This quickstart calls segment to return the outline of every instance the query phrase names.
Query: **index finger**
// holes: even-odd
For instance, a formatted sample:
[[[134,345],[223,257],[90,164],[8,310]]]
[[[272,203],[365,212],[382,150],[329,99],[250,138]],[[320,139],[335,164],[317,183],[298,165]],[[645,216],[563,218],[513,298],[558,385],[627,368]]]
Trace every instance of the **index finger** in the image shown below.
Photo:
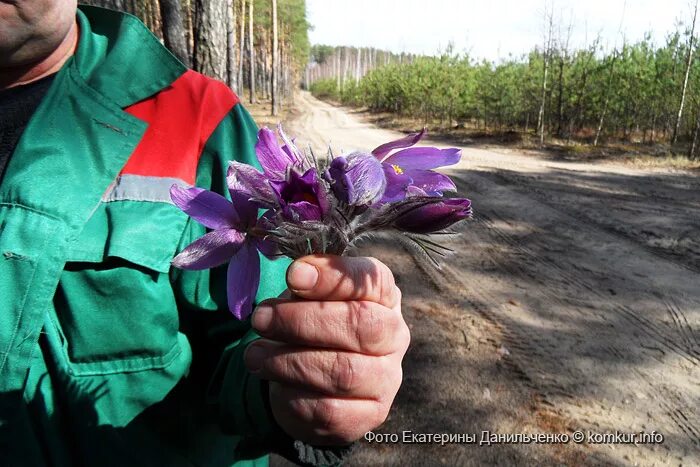
[[[390,308],[395,307],[400,300],[391,270],[384,264],[375,258],[367,257],[342,257],[334,255],[311,255],[296,260],[289,268],[287,272],[287,281],[289,288],[296,296],[311,300],[331,300],[335,301],[360,300],[375,302]]]

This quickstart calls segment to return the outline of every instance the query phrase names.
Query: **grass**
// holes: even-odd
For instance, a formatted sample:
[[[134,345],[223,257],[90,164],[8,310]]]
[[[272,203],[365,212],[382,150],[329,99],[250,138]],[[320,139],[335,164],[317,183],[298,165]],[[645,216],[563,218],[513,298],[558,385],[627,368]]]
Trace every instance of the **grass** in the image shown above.
[[[607,141],[602,145],[594,146],[590,143],[563,139],[547,136],[544,146],[540,146],[539,139],[533,130],[528,132],[511,130],[499,130],[468,125],[457,125],[447,126],[440,122],[426,122],[421,119],[399,116],[387,112],[374,113],[364,109],[350,109],[351,112],[380,127],[405,132],[415,131],[424,126],[428,128],[430,136],[437,139],[444,139],[454,144],[498,148],[510,148],[536,151],[537,155],[563,161],[580,162],[614,163],[649,169],[700,170],[700,160],[692,160],[683,154],[674,153],[668,143],[649,144],[620,141]],[[679,145],[678,149],[685,153],[687,149]]]

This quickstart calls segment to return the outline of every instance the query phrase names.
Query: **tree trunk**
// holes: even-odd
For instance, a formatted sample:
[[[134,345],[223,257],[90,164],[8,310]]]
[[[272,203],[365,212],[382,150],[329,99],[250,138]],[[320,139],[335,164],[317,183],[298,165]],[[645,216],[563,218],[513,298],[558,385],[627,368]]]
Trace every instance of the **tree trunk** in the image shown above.
[[[162,21],[163,36],[165,46],[183,63],[187,66],[190,66],[190,58],[186,42],[186,31],[183,22],[179,0],[160,0],[160,10]]]
[[[226,55],[227,81],[228,86],[232,89],[238,90],[237,76],[235,68],[236,64],[236,22],[235,5],[233,0],[226,0],[226,33],[227,51]]]
[[[194,8],[192,2],[194,0],[183,0],[183,8],[185,12],[186,45],[187,45],[188,56],[190,59],[190,67],[192,63],[192,59],[194,51],[194,29],[193,10]]]
[[[147,8],[147,25],[153,33],[159,40],[163,40],[163,35],[160,17],[159,4],[159,0],[150,0],[146,2]]]
[[[291,74],[292,66],[291,59],[286,46],[286,42],[283,42],[283,44],[280,56],[281,57],[281,61],[278,60],[278,64],[283,62],[285,66],[281,66],[281,70],[283,70],[283,88],[285,91],[284,96],[287,98],[291,98],[292,102],[294,97],[291,79]]]
[[[272,108],[271,112],[274,117],[278,114],[279,99],[278,92],[278,79],[279,69],[278,30],[277,5],[277,0],[271,0],[272,14],[272,82],[271,86],[272,102]]]
[[[226,18],[226,0],[195,0],[195,44],[193,58],[193,63],[195,70],[221,81],[227,82],[226,55]]]
[[[560,54],[559,66],[558,97],[558,115],[557,130],[557,134],[561,137],[563,130],[563,92],[564,94],[563,85],[564,74],[565,60],[565,56],[562,54]]]
[[[688,53],[687,55],[685,72],[683,84],[681,92],[681,97],[676,120],[671,141],[672,145],[676,144],[677,140],[683,112],[687,89],[688,81],[692,63],[693,49],[694,33],[696,22],[698,6],[698,0],[695,1],[693,18],[690,35],[688,42]]]
[[[237,91],[242,96],[244,85],[243,67],[245,50],[245,27],[246,19],[245,8],[246,0],[240,0],[240,4],[241,6],[238,20],[240,24],[239,35],[238,69],[237,76],[238,87]]]
[[[544,144],[545,119],[546,97],[547,88],[548,68],[548,55],[549,54],[545,53],[544,58],[542,89],[540,107],[538,114],[538,131],[539,135],[540,145]]]
[[[263,35],[261,44],[261,38],[258,39],[258,49],[256,52],[257,67],[256,71],[257,77],[256,89],[258,94],[262,91],[263,99],[269,99],[269,87],[267,78],[268,76],[268,57],[269,53]]]
[[[538,128],[540,145],[544,145],[545,119],[546,99],[549,57],[551,49],[552,36],[553,18],[551,13],[549,13],[547,33],[545,37],[543,55],[543,72],[542,89],[540,107],[538,115]],[[547,14],[545,11],[545,19]]]
[[[341,85],[341,75],[340,54],[340,49],[338,48],[335,54],[335,60],[334,58],[336,77],[336,86],[338,91],[340,92],[342,88]]]
[[[614,75],[615,65],[618,57],[616,49],[613,53],[614,54],[611,63],[610,72],[607,85],[605,91],[605,96],[604,103],[597,128],[596,135],[593,144],[595,146],[597,146],[602,132],[605,117],[608,109],[610,98],[609,93],[612,86]],[[623,51],[625,47],[625,44],[623,44]]]
[[[700,106],[698,106],[696,117],[695,127],[693,131],[692,140],[688,153],[688,158],[692,160],[696,160],[695,154],[697,146],[698,139],[698,135],[700,132]]]
[[[254,21],[254,0],[248,0],[249,4],[249,25],[248,29],[249,61],[249,68],[250,80],[249,84],[250,98],[250,103],[252,104],[256,103],[255,88],[255,82],[256,78],[255,73],[255,60],[254,37],[253,31]]]
[[[151,10],[151,1],[145,1],[140,3],[142,8],[141,12],[140,17],[148,29],[152,31]]]
[[[87,4],[124,12],[128,12],[133,14],[137,14],[136,10],[131,8],[126,0],[89,0],[87,1],[81,1],[81,3]]]
[[[597,146],[599,141],[600,136],[603,128],[604,120],[606,114],[609,101],[610,100],[606,97],[604,104],[597,127],[596,135],[594,139],[593,146]]]

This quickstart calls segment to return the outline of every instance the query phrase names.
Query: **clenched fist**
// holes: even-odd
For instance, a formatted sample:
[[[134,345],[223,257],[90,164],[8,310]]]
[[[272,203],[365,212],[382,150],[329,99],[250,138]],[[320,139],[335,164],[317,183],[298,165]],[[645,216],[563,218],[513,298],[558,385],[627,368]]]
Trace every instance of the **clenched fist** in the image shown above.
[[[374,258],[362,258],[314,255],[302,258],[294,262],[287,271],[288,297],[261,302],[252,316],[253,327],[263,338],[252,343],[246,351],[245,362],[250,371],[270,381],[269,389],[272,412],[278,423],[291,437],[317,445],[344,444],[358,439],[384,422],[402,380],[401,362],[410,342],[410,335],[401,313],[401,294],[388,267]]]

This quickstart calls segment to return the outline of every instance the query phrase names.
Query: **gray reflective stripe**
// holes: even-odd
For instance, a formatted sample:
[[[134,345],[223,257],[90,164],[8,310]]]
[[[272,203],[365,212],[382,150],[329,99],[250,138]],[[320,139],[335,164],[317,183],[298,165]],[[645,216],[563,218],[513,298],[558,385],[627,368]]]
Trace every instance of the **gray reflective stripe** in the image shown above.
[[[189,187],[191,185],[178,178],[158,177],[134,175],[125,174],[118,177],[102,197],[103,202],[123,201],[124,200],[139,201],[162,202],[172,203],[170,195],[170,189],[173,184]]]

